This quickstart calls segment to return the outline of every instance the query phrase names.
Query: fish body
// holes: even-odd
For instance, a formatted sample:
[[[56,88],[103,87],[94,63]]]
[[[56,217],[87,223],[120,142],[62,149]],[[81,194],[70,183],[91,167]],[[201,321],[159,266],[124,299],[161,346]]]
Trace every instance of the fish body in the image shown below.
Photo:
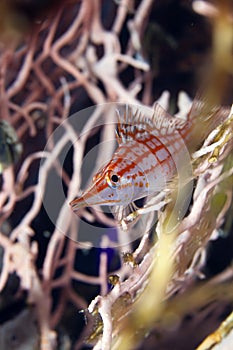
[[[131,214],[130,220],[138,215],[131,215],[137,208],[134,202],[138,199],[155,195],[165,190],[169,182],[173,177],[177,170],[177,163],[182,161],[182,155],[186,144],[194,149],[191,133],[194,124],[197,120],[193,120],[189,117],[185,120],[171,116],[157,103],[154,108],[154,113],[151,118],[143,116],[139,111],[133,112],[131,108],[126,108],[123,119],[118,111],[118,128],[116,132],[116,136],[119,144],[110,161],[94,176],[92,186],[88,189],[79,197],[75,199],[70,203],[73,210],[76,211],[83,207],[98,205],[103,205],[114,206],[114,214],[118,221],[122,220],[125,212]],[[206,134],[208,130],[206,123]],[[130,207],[130,210],[123,210]]]
[[[109,163],[98,173],[94,176],[92,187],[76,200],[72,202],[73,209],[78,209],[82,206],[98,204],[117,205],[128,205],[129,203],[146,196],[156,191],[161,191],[165,185],[165,179],[174,169],[174,163],[171,155],[163,144],[159,139],[149,134],[142,138],[135,140],[131,140],[119,146]]]

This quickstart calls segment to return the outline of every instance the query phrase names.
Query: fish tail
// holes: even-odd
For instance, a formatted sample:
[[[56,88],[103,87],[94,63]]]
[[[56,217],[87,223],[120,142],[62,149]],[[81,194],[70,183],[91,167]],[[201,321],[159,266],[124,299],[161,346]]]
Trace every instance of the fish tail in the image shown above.
[[[183,135],[187,145],[190,151],[196,151],[204,141],[209,134],[215,129],[226,121],[230,114],[230,107],[218,106],[208,98],[202,99],[197,97],[194,100],[191,108],[187,116],[187,128],[183,131],[184,135]]]

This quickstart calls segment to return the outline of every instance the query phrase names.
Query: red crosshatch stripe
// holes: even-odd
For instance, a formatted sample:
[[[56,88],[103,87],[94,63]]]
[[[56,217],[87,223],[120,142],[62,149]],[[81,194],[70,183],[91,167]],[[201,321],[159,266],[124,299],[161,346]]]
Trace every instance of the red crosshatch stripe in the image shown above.
[[[122,169],[118,172],[121,177],[125,172],[129,172],[131,170],[137,165],[140,167],[140,165],[142,162],[142,160],[152,153],[155,157],[157,160],[159,164],[160,162],[156,156],[156,152],[161,149],[166,149],[163,144],[159,143],[161,144],[159,147],[157,146],[153,149],[147,145],[145,141],[144,140],[142,141],[137,140],[138,143],[141,143],[145,145],[149,150],[141,155],[137,155],[135,159],[131,164],[127,165]],[[128,151],[127,147],[125,147],[125,153],[120,156],[122,157],[127,157]],[[122,162],[121,158],[118,158],[114,165],[115,166]],[[146,169],[147,171],[149,170],[150,172],[150,169]],[[156,166],[152,167],[155,168]],[[170,155],[169,151],[168,152]]]
[[[138,155],[135,160],[131,164],[127,165],[117,173],[121,176],[126,172],[130,172],[137,164],[140,168],[140,165],[145,158],[152,153],[155,157],[158,163],[159,164],[153,165],[147,169],[143,169],[145,173],[146,174],[147,174],[160,166],[164,163],[167,163],[168,167],[172,172],[173,170],[171,166],[171,159],[173,164],[172,156],[169,150],[158,138],[153,135],[149,135],[151,136],[145,140],[139,141],[141,140],[137,140],[138,143],[141,143],[145,145],[149,150],[141,155]],[[168,155],[164,160],[160,161],[156,153],[160,150],[165,150],[165,151]],[[155,145],[155,149],[151,147],[147,144],[148,140],[153,141],[154,139],[161,145]],[[120,156],[122,157],[126,156],[127,158],[128,150],[126,146],[125,148],[125,152]],[[116,168],[118,164],[122,162],[122,160],[120,157],[114,164]],[[114,166],[113,169],[114,171]]]
[[[145,175],[153,171],[160,166],[163,168],[163,164],[166,164],[171,172],[171,174],[174,170],[175,166],[172,156],[178,152],[183,147],[181,143],[179,149],[175,149],[175,148],[171,146],[173,149],[172,155],[168,147],[163,143],[154,135],[148,134],[148,137],[143,140],[137,139],[136,141],[133,133],[128,132],[127,134],[132,136],[132,139],[137,142],[145,145],[149,150],[141,155],[137,155],[135,159],[132,163],[127,165],[122,169],[118,171],[119,176],[121,176],[128,172],[134,169],[137,164],[140,168],[140,165],[145,158],[152,153],[155,157],[158,163],[159,164],[153,165],[147,169],[143,169],[145,174]],[[125,144],[125,151],[114,163],[112,167],[112,171],[122,162],[122,158],[127,157],[129,149]],[[96,187],[96,193],[100,192],[108,187],[107,181],[103,183],[101,178],[97,180]],[[161,161],[160,161],[156,153],[160,150],[164,150],[169,155]],[[169,138],[169,143],[174,142],[179,142],[179,135],[175,135]],[[188,129],[182,132],[182,136],[185,137],[188,133]],[[150,141],[156,146],[153,148],[147,144],[148,141]],[[93,196],[93,194],[87,193],[84,197],[88,198]],[[142,134],[144,134],[146,130],[141,130]]]

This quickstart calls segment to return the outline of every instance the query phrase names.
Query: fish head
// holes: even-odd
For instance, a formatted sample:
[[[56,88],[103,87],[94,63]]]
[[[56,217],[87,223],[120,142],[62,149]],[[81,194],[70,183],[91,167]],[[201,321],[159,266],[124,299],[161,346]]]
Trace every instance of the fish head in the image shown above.
[[[85,190],[81,196],[73,200],[70,204],[73,210],[76,211],[83,207],[87,207],[95,205],[121,206],[125,206],[137,199],[142,197],[147,190],[148,185],[145,174],[141,170],[138,165],[131,160],[126,158],[113,157],[113,159],[94,176],[92,185],[86,190]]]

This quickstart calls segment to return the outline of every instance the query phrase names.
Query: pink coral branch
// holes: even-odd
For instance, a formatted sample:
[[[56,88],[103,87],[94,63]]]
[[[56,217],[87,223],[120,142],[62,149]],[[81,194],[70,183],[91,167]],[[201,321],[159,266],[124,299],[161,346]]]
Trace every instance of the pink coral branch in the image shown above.
[[[117,334],[117,328],[112,321],[114,314],[113,305],[127,294],[130,300],[129,309],[148,282],[157,246],[152,241],[149,232],[152,220],[149,216],[144,235],[135,250],[130,243],[125,244],[125,234],[116,227],[119,240],[122,244],[117,253],[130,251],[136,264],[126,265],[122,260],[122,266],[114,272],[119,280],[108,293],[108,255],[106,249],[114,243],[107,237],[103,237],[100,246],[100,262],[98,268],[98,276],[88,275],[75,270],[77,256],[76,251],[83,248],[78,242],[81,224],[81,217],[93,224],[97,222],[113,227],[117,223],[105,214],[101,208],[81,209],[79,217],[75,217],[68,204],[79,193],[82,180],[82,161],[89,142],[96,133],[96,125],[103,121],[106,125],[98,129],[103,144],[115,137],[114,110],[107,107],[106,102],[122,102],[149,106],[154,99],[152,94],[153,78],[149,64],[142,59],[135,58],[137,54],[141,54],[143,36],[153,4],[153,0],[142,0],[135,3],[130,0],[114,1],[115,16],[107,28],[102,18],[102,10],[103,2],[99,0],[76,2],[61,6],[53,18],[47,18],[32,36],[31,40],[25,40],[17,51],[6,50],[0,53],[1,65],[0,71],[1,115],[14,127],[21,142],[27,144],[26,157],[20,160],[15,168],[13,164],[5,169],[2,174],[2,189],[0,196],[1,224],[7,217],[13,226],[9,238],[0,232],[0,243],[3,248],[3,266],[0,278],[0,290],[5,287],[10,273],[15,272],[20,278],[20,290],[28,291],[28,302],[35,306],[41,339],[40,350],[51,350],[56,348],[57,336],[54,330],[66,312],[66,306],[69,301],[78,309],[87,309],[87,304],[73,288],[73,281],[81,281],[87,284],[100,287],[100,294],[90,304],[88,309],[93,314],[98,310],[103,323],[103,335],[99,335],[95,349],[110,350],[113,337]],[[200,161],[196,169],[197,183],[190,211],[179,227],[179,234],[175,243],[173,253],[176,258],[177,266],[166,297],[191,286],[200,269],[202,262],[200,255],[214,232],[222,223],[231,204],[232,194],[231,190],[225,190],[225,202],[216,218],[206,227],[203,218],[203,211],[208,217],[212,197],[215,190],[232,175],[232,169],[224,170],[224,161],[232,150],[231,129],[226,122],[225,131],[213,143],[214,135],[210,136],[205,145],[193,155]],[[33,228],[44,203],[49,176],[54,171],[67,188],[67,193],[53,222],[55,226],[46,248],[41,246],[39,236],[43,234],[44,226]],[[86,104],[87,97],[97,105],[80,132],[76,131],[69,121],[69,114],[82,108],[82,103]],[[72,175],[64,170],[59,158],[67,145],[73,143]],[[99,148],[93,173],[101,167],[103,163],[111,157],[113,146]],[[20,207],[20,201],[30,196],[33,203],[16,225],[14,217],[14,208]],[[217,149],[222,148],[215,165],[209,163],[208,153],[213,152]],[[36,171],[33,162],[41,161],[36,184],[30,185],[30,175],[35,176]],[[58,304],[52,312],[54,288],[61,291]],[[203,13],[213,17],[217,8],[205,4]],[[128,42],[122,43],[122,28],[128,28],[129,33]],[[31,153],[27,141],[29,134],[38,152]],[[42,265],[42,270],[38,273],[37,258],[41,255],[45,255]],[[129,67],[133,77],[127,76],[127,86],[120,78],[122,74],[126,75]],[[196,238],[201,239],[201,249],[191,249]],[[194,229],[204,222],[204,233],[198,235]],[[54,130],[58,127],[63,132],[58,141],[54,136]],[[200,13],[203,2],[195,1]],[[76,342],[76,348],[80,347],[81,340]],[[167,93],[164,103],[168,105]],[[56,272],[62,270],[58,278]],[[205,158],[202,162],[199,157]],[[76,116],[78,122],[79,112]],[[49,139],[49,144],[44,148]]]
[[[34,36],[32,41],[31,42],[26,55],[25,56],[24,61],[20,70],[16,78],[13,83],[7,90],[7,92],[8,98],[12,98],[15,95],[22,89],[26,82],[28,78],[32,65],[33,58],[36,47],[36,41],[37,37],[35,36]]]

